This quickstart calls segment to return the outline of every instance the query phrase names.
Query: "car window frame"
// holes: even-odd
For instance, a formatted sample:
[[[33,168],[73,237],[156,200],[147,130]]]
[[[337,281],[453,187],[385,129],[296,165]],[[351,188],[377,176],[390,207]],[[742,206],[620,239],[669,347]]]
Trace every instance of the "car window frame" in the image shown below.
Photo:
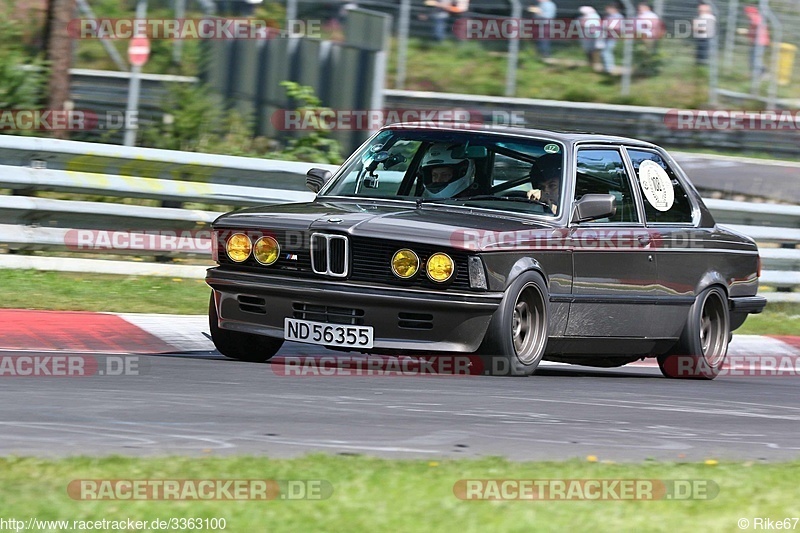
[[[646,227],[681,227],[686,228],[691,227],[698,228],[701,217],[701,210],[695,195],[698,194],[676,162],[663,150],[655,147],[641,146],[627,144],[622,146],[631,169],[632,177],[635,173],[633,162],[628,150],[648,152],[657,154],[672,171],[672,173],[686,193],[691,206],[691,222],[649,222],[647,218],[640,184],[636,183],[636,190],[642,210],[642,216]]]
[[[570,192],[570,203],[568,227],[636,227],[641,228],[646,227],[643,209],[640,196],[637,185],[633,182],[632,165],[627,153],[624,149],[624,145],[613,143],[606,143],[589,142],[585,143],[576,143],[573,147]],[[617,150],[620,155],[634,199],[638,221],[636,222],[599,222],[595,220],[583,222],[572,222],[576,200],[575,196],[578,178],[577,173],[578,166],[577,161],[579,152],[585,149]]]

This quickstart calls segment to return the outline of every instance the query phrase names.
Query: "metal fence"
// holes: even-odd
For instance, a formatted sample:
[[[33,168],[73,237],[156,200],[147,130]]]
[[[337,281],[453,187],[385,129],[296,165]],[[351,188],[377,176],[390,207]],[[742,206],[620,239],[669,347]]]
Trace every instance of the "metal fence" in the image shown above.
[[[747,33],[750,23],[744,11],[745,0],[710,0],[716,19],[716,39],[712,39],[708,70],[699,73],[707,78],[709,104],[727,103],[742,106],[759,99],[769,109],[797,107],[800,102],[800,65],[800,55],[795,56],[794,68],[789,69],[789,57],[793,49],[800,46],[800,4],[795,0],[760,0],[757,4],[768,28],[772,42],[763,49],[764,73],[753,77],[751,63],[752,45]],[[409,42],[406,36],[424,41],[435,41],[433,8],[426,6],[423,0],[369,0],[356,2],[360,6],[391,14],[394,19],[395,51],[395,89],[405,89],[405,72],[414,69],[414,57],[408,53]],[[691,30],[691,22],[698,15],[697,0],[651,0],[654,10],[662,19],[667,34],[659,41],[661,62],[680,66],[688,75],[694,64],[696,41]],[[536,3],[530,0],[493,2],[484,0],[472,0],[466,13],[460,14],[460,18],[517,17],[521,7],[522,17],[531,17],[526,8]],[[508,52],[505,96],[515,96],[525,89],[516,84],[516,70],[520,67],[517,58],[520,43],[492,42],[483,45]],[[335,17],[343,3],[297,0],[297,17],[330,19]],[[626,53],[624,44],[616,47],[616,60],[622,76],[620,91],[624,96],[630,92],[630,79],[625,77],[637,69],[636,58],[633,53]],[[610,1],[558,0],[558,18],[578,18],[581,5],[593,6],[601,14]],[[553,41],[554,50],[580,50],[580,41]],[[635,6],[640,2],[622,1],[622,13],[627,17],[636,17]],[[451,16],[447,26],[451,31],[455,18]],[[448,38],[453,41],[452,30]]]
[[[136,262],[93,258],[104,255],[193,258],[207,259],[210,253],[210,234],[204,235],[197,230],[208,230],[209,224],[222,212],[209,210],[197,204],[239,206],[310,200],[314,196],[304,188],[304,174],[313,164],[171,151],[25,137],[0,136],[0,187],[17,194],[0,195],[0,251],[0,268],[26,268],[202,277],[205,266]],[[765,269],[761,283],[785,290],[800,286],[800,206],[752,204],[722,200],[707,200],[707,204],[717,220],[753,237],[763,245],[761,253]],[[195,237],[191,246],[176,250],[144,239],[137,246],[81,248],[75,238],[78,231],[137,232],[191,230]],[[130,200],[143,198],[163,205],[131,205]],[[56,257],[41,252],[71,252],[70,257]],[[788,298],[781,293],[770,293],[771,298]],[[66,195],[81,194],[80,198],[51,196]],[[50,193],[50,197],[41,197],[43,191]],[[787,297],[796,299],[797,292]]]

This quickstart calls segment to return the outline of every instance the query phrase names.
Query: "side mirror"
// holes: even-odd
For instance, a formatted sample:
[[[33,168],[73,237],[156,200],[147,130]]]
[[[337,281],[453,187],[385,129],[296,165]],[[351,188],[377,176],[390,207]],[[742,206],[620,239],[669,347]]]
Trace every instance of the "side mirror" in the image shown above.
[[[308,189],[315,193],[318,193],[326,182],[332,177],[332,173],[328,170],[316,168],[312,168],[307,173],[306,185]]]
[[[589,221],[616,215],[616,200],[614,196],[610,194],[587,194],[574,204],[574,210],[571,222],[576,223]]]

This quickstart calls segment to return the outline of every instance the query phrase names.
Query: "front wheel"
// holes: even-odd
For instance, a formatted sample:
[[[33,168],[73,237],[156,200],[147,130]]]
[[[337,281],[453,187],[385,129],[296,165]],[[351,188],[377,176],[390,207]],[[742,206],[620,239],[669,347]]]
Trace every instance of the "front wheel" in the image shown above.
[[[659,366],[664,376],[671,378],[714,379],[720,372],[725,362],[730,335],[730,325],[727,296],[720,287],[712,287],[702,291],[690,309],[685,327],[675,348],[667,354],[658,357]]]
[[[549,299],[544,279],[537,272],[526,272],[518,277],[507,290],[499,307],[493,316],[480,351],[485,375],[528,376],[534,373],[544,355],[548,338]]]
[[[209,325],[212,341],[219,352],[229,358],[250,362],[263,363],[272,358],[282,346],[283,340],[252,334],[227,330],[219,328],[217,311],[212,293],[209,305]]]

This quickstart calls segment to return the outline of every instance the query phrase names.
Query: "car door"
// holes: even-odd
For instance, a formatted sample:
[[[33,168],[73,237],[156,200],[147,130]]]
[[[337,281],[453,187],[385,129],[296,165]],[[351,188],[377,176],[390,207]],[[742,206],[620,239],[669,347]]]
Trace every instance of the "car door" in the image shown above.
[[[654,149],[627,146],[626,150],[632,165],[635,181],[641,194],[646,225],[658,244],[655,248],[661,303],[654,322],[662,331],[664,337],[678,336],[684,325],[689,307],[694,301],[695,288],[709,268],[709,249],[720,247],[720,243],[715,242],[713,228],[696,228],[695,221],[700,214],[675,171],[660,153]]]
[[[570,244],[573,250],[574,280],[566,335],[577,337],[651,337],[651,319],[657,300],[653,297],[657,278],[657,267],[649,232],[643,224],[640,205],[621,146],[579,146],[576,151],[573,199],[577,201],[585,194],[611,194],[615,196],[617,208],[615,215],[604,219],[571,224],[569,230]]]

